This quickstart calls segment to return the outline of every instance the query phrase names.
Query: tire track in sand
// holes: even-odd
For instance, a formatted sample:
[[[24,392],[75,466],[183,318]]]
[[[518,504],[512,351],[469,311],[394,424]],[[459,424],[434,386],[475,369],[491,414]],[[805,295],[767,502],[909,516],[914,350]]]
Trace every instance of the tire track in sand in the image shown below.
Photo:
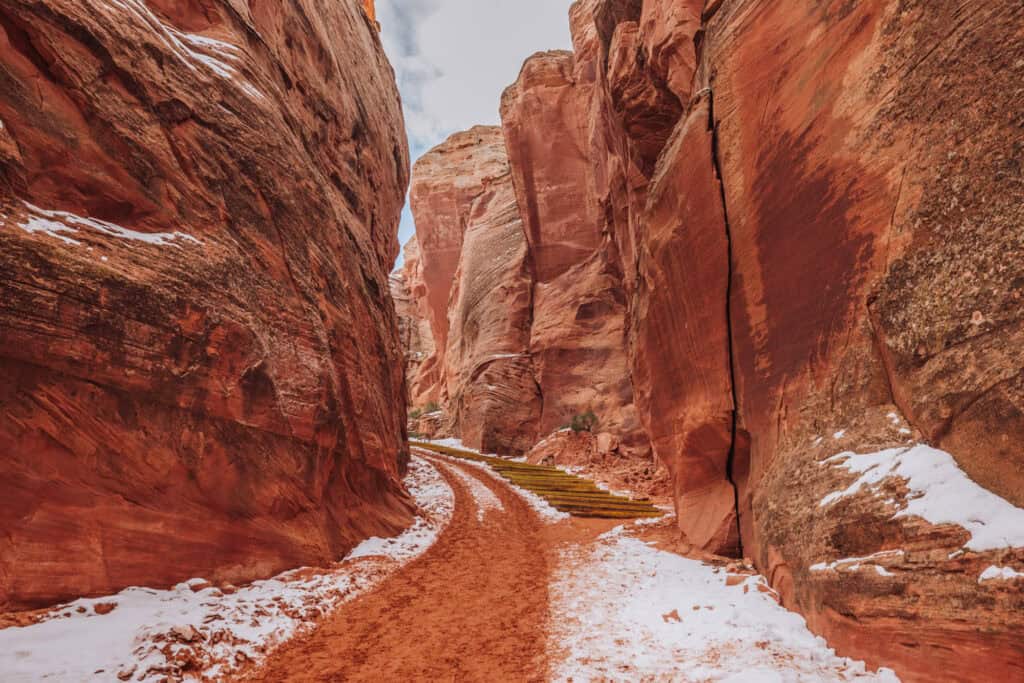
[[[550,565],[548,547],[538,515],[512,490],[471,466],[431,456],[423,456],[440,470],[455,493],[455,510],[451,521],[428,551],[367,594],[347,603],[329,616],[313,631],[282,645],[257,672],[243,679],[270,683],[285,681],[367,681],[396,680],[477,681],[546,681],[549,669],[546,652]],[[501,507],[485,506],[474,498],[471,487],[451,470],[456,469],[489,489],[501,502]]]

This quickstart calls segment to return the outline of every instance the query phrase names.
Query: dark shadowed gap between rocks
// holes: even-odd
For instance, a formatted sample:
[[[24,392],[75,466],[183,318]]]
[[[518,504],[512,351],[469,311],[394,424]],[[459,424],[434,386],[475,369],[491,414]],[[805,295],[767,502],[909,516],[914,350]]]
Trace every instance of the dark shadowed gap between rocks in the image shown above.
[[[720,158],[719,133],[715,118],[713,80],[707,89],[708,101],[708,129],[711,134],[711,157],[718,183],[727,247],[727,279],[725,295],[725,303],[730,389],[733,406],[731,417],[731,430],[729,450],[726,467],[726,475],[733,489],[736,530],[736,555],[743,558],[743,547],[742,528],[740,522],[740,503],[739,484],[737,480],[737,469],[739,418],[739,403],[736,389],[735,352],[732,317],[733,255],[732,237]],[[742,471],[747,471],[746,461],[749,457],[749,446],[747,452],[742,454],[744,459]],[[744,439],[744,444],[749,444],[749,439]]]

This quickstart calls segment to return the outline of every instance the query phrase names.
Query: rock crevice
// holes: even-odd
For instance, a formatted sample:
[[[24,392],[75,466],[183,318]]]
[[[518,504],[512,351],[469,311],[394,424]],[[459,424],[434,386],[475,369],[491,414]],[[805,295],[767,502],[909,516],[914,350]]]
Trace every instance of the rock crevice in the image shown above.
[[[749,467],[749,450],[746,446],[749,440],[748,434],[741,442],[739,401],[736,392],[736,363],[733,330],[733,243],[730,225],[725,186],[721,168],[718,128],[715,117],[713,84],[696,93],[695,97],[708,96],[708,130],[711,136],[711,158],[718,183],[726,239],[727,283],[725,293],[726,342],[728,347],[729,382],[732,402],[731,436],[726,466],[726,474],[733,488],[734,498],[734,513],[736,517],[736,557],[743,557],[743,541],[740,520],[741,511],[740,502],[740,473],[746,473]]]

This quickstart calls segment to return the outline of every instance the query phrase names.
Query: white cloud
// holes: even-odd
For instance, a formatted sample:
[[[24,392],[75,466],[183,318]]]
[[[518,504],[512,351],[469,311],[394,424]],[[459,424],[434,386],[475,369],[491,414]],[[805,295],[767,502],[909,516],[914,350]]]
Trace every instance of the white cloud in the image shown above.
[[[416,158],[454,132],[480,124],[498,124],[501,92],[515,80],[524,60],[536,51],[571,48],[567,16],[571,0],[377,0],[377,12],[385,48],[394,67],[402,96],[412,156]],[[411,217],[406,210],[399,235],[403,244],[413,233]]]

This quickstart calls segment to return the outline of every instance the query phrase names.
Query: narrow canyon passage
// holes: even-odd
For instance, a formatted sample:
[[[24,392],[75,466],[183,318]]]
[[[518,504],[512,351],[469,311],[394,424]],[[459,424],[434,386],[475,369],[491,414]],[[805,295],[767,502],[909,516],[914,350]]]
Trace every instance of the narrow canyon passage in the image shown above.
[[[440,680],[489,680],[540,681],[549,678],[545,653],[548,611],[549,557],[540,519],[519,496],[472,467],[431,458],[455,492],[455,511],[451,522],[427,553],[371,592],[343,606],[313,632],[284,646],[252,680],[276,683],[281,681]]]

